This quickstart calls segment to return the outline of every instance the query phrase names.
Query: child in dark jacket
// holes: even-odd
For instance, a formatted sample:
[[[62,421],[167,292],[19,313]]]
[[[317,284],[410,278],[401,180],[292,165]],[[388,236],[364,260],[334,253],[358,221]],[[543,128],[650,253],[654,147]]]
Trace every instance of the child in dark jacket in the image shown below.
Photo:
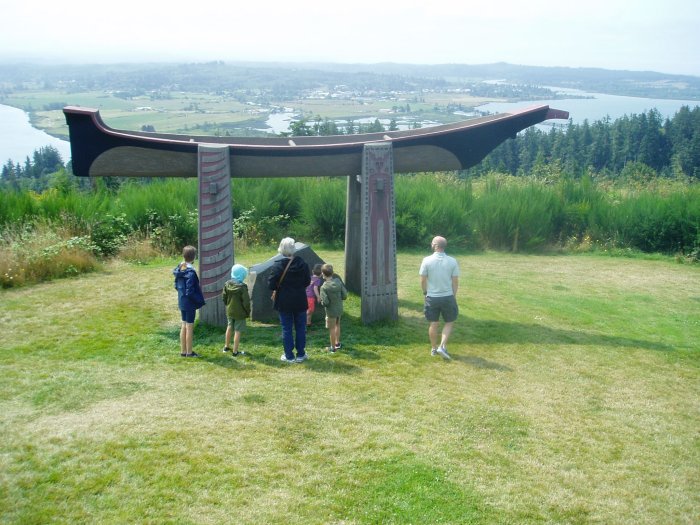
[[[232,331],[233,333],[233,348],[232,355],[237,356],[246,353],[239,350],[241,334],[246,328],[246,320],[250,314],[250,298],[248,288],[244,281],[248,274],[248,270],[243,266],[239,264],[234,264],[231,270],[231,279],[225,283],[222,296],[224,304],[226,305],[227,327],[225,337],[225,345],[222,352],[227,352],[231,351],[230,344]]]
[[[186,357],[200,357],[193,350],[193,326],[197,309],[201,308],[205,304],[205,300],[200,285],[198,277],[193,265],[196,255],[196,249],[192,246],[185,246],[183,249],[183,261],[173,270],[174,280],[174,286],[178,293],[178,305],[181,312],[181,317],[182,321],[180,333],[181,356]]]

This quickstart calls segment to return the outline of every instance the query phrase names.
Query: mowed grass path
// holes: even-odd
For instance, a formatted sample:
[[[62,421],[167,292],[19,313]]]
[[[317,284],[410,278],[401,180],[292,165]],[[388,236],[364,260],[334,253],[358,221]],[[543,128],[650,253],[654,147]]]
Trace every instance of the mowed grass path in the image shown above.
[[[692,524],[700,521],[700,269],[671,262],[582,256],[531,256],[491,254],[461,256],[460,314],[449,349],[455,359],[449,362],[430,356],[417,271],[423,253],[399,254],[400,321],[365,327],[359,321],[359,298],[350,296],[343,321],[344,350],[336,355],[322,354],[327,332],[318,325],[310,335],[310,360],[305,364],[284,365],[277,326],[251,323],[242,343],[249,356],[235,359],[221,353],[224,330],[197,326],[194,344],[202,359],[179,358],[179,319],[170,271],[176,260],[139,267],[116,262],[103,272],[0,293],[2,332],[0,359],[0,523],[357,524],[382,523],[567,523]],[[319,251],[320,256],[344,271],[341,251]],[[273,252],[238,254],[238,262],[253,265]]]

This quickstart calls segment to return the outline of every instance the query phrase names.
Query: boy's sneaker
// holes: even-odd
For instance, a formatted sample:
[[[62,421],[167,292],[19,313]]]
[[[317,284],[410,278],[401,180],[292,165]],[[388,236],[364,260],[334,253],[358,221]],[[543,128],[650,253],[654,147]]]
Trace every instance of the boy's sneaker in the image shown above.
[[[449,360],[451,359],[451,357],[443,346],[441,346],[436,350],[437,354],[438,354],[444,358],[444,359]]]
[[[438,349],[436,348],[432,348],[431,351],[431,356],[434,356],[438,355]]]
[[[295,362],[297,363],[301,363],[308,359],[308,354],[304,354],[304,355],[296,357]]]
[[[192,354],[184,354],[184,358],[185,357],[197,358],[201,356],[200,355],[194,352],[190,353]]]
[[[236,351],[231,353],[232,356],[235,357],[243,355],[245,355],[245,352],[243,351]]]
[[[335,345],[335,350],[340,350],[342,348],[342,344],[343,343],[339,342]]]
[[[229,347],[225,346],[224,346],[222,350],[223,353],[229,352],[232,350]]]
[[[325,348],[325,350],[331,353],[335,353],[336,352],[336,348],[333,346],[329,346]]]
[[[286,355],[283,354],[280,359],[283,362],[291,364],[296,362],[296,359],[287,359]]]

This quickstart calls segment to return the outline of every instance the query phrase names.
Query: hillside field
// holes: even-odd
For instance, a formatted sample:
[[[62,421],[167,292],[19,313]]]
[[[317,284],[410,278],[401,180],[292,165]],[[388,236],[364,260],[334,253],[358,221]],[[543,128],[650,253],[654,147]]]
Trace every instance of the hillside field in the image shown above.
[[[241,341],[247,357],[223,355],[223,329],[196,325],[194,346],[201,359],[179,357],[179,318],[171,273],[175,259],[136,265],[115,261],[96,273],[1,291],[3,337],[0,346],[0,429],[0,522],[4,524],[55,523],[302,524],[442,523],[455,524],[692,524],[700,522],[700,274],[696,265],[678,264],[669,259],[615,258],[598,255],[543,256],[491,253],[457,256],[462,270],[459,298],[460,314],[449,348],[454,360],[431,357],[417,271],[424,252],[401,252],[398,256],[400,321],[364,326],[359,322],[360,298],[351,294],[342,323],[343,351],[325,355],[326,331],[319,323],[309,335],[309,360],[302,364],[282,364],[279,326],[251,322]],[[250,266],[275,254],[260,250],[237,253],[237,262]],[[317,250],[320,256],[344,273],[342,251]]]

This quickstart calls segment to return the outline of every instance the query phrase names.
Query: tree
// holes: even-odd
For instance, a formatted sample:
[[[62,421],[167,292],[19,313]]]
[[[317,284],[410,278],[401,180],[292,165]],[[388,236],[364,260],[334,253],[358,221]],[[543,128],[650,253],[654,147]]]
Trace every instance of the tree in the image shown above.
[[[300,119],[302,120],[292,122],[289,126],[292,136],[311,136],[314,134],[312,129],[307,123],[306,119]]]
[[[19,165],[15,166],[11,159],[8,159],[7,163],[3,166],[0,178],[0,185],[4,188],[19,190],[18,178],[18,170],[21,169]]]
[[[593,139],[589,153],[588,161],[588,165],[597,171],[601,171],[604,167],[608,166],[611,161],[611,154],[612,152],[610,130],[610,118],[606,117],[605,119],[595,122],[592,127],[592,131]]]
[[[366,132],[370,133],[377,132],[381,132],[385,131],[385,130],[379,119],[375,119],[375,121],[366,128]]]

